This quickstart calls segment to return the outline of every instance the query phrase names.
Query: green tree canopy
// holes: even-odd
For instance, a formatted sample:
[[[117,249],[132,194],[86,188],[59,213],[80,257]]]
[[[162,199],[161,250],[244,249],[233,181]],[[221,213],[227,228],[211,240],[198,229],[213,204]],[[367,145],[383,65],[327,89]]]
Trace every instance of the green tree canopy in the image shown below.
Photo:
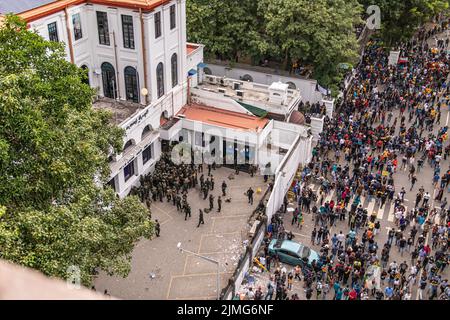
[[[381,19],[381,34],[383,38],[388,46],[394,46],[400,42],[409,40],[419,26],[429,21],[434,16],[449,8],[450,0],[376,0],[359,0],[362,5],[366,8],[371,5],[376,5],[380,7]]]
[[[338,65],[342,63],[354,63],[358,56],[357,50],[358,48],[356,36],[354,32],[354,26],[361,22],[361,16],[362,8],[356,0],[336,0],[332,1],[324,0],[309,1],[305,0],[259,0],[258,10],[264,18],[265,31],[268,37],[269,49],[274,50],[273,54],[283,57],[286,67],[290,61],[298,59],[314,67],[314,77],[323,85],[329,86],[340,81]]]
[[[134,243],[142,236],[151,237],[154,225],[148,220],[148,212],[135,196],[118,200],[110,188],[102,189],[109,176],[108,153],[112,150],[119,152],[122,147],[123,130],[111,124],[109,113],[92,110],[93,90],[81,80],[86,76],[83,70],[66,61],[63,44],[47,41],[37,34],[27,29],[25,23],[15,16],[8,16],[0,30],[0,208],[0,257],[7,260],[40,270],[48,275],[66,278],[67,267],[74,265],[80,268],[83,284],[89,284],[95,267],[126,276],[130,266],[130,254]]]
[[[187,0],[187,33],[190,41],[204,44],[206,47],[206,54],[212,57],[234,60],[239,54],[259,54],[255,51],[260,43],[261,36],[258,29],[260,26],[257,16],[257,1],[253,0]]]
[[[289,69],[292,61],[300,59],[302,63],[312,65],[314,69],[314,75],[322,85],[328,86],[341,80],[341,75],[338,67],[340,63],[354,63],[357,58],[357,40],[354,31],[354,25],[361,23],[362,6],[355,0],[317,0],[313,1],[305,0],[246,0],[242,1],[200,0],[187,0],[188,26],[188,36],[191,41],[202,43],[206,45],[206,53],[220,58],[233,60],[238,54],[250,56],[254,61],[264,56],[280,61],[284,61],[284,68]]]

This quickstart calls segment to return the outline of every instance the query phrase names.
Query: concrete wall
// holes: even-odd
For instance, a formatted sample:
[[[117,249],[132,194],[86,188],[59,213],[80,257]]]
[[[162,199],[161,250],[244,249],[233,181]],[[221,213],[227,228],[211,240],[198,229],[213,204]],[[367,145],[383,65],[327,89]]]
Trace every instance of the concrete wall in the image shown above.
[[[197,74],[192,76],[190,79],[190,85],[191,87],[195,87],[200,83],[203,81],[203,69],[198,67],[199,63],[203,62],[203,50],[204,46],[203,45],[199,45],[197,49],[187,56],[187,63],[186,72],[187,72],[192,69],[196,70]]]
[[[319,137],[319,135],[323,130],[324,122],[324,118],[315,118],[311,117],[311,128],[314,139],[315,140],[317,141]]]
[[[283,199],[290,187],[293,181],[299,165],[304,165],[310,162],[312,155],[312,142],[313,138],[312,136],[306,137],[302,137],[299,135],[278,167],[275,174],[275,179],[274,188],[266,206],[266,211],[269,221],[273,215],[277,212],[283,203]]]

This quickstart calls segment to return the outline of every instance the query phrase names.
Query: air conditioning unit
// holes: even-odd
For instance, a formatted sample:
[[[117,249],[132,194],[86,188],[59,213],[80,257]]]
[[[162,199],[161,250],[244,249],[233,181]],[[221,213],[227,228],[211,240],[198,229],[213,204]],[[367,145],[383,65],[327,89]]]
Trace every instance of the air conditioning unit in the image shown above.
[[[217,78],[215,77],[210,76],[206,76],[206,81],[211,84],[217,84]]]
[[[236,93],[238,97],[243,97],[244,95],[244,91],[240,90],[236,90]]]
[[[225,77],[224,77],[220,79],[219,82],[220,85],[225,86],[226,84]]]
[[[218,92],[224,94],[226,93],[226,89],[220,88],[218,88]]]
[[[233,89],[236,90],[240,90],[241,86],[241,84],[237,82],[234,82],[233,85]]]

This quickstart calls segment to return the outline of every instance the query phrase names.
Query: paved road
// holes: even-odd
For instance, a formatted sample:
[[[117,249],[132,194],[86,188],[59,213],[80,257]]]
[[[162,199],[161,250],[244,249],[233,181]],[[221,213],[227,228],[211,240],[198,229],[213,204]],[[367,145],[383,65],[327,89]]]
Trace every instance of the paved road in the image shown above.
[[[181,241],[184,248],[199,254],[218,260],[220,264],[220,290],[227,285],[229,279],[236,267],[240,255],[245,248],[242,242],[248,238],[248,229],[247,220],[257,205],[263,193],[254,195],[254,205],[249,205],[244,193],[250,186],[255,190],[261,187],[263,191],[268,186],[264,183],[262,175],[251,178],[249,174],[241,172],[233,181],[227,177],[235,171],[224,167],[212,172],[215,179],[215,188],[212,193],[215,197],[215,209],[212,213],[204,214],[205,224],[197,228],[198,220],[198,209],[203,209],[209,207],[209,201],[201,198],[198,190],[190,189],[188,196],[188,201],[192,208],[192,217],[184,222],[184,214],[179,213],[171,203],[157,201],[151,205],[152,219],[158,219],[161,224],[161,237],[150,240],[141,240],[135,247],[132,254],[132,264],[131,271],[128,277],[124,279],[118,276],[109,276],[102,272],[95,282],[96,289],[102,293],[106,288],[112,296],[125,299],[215,299],[217,294],[216,287],[217,268],[214,264],[189,254],[182,254],[177,249],[177,243]],[[217,214],[217,198],[221,193],[221,184],[224,179],[228,185],[227,196],[223,198],[222,212]],[[231,197],[230,204],[224,201]]]
[[[405,196],[405,200],[404,205],[408,211],[414,208],[417,191],[422,187],[433,196],[430,200],[431,208],[435,208],[440,209],[440,202],[434,200],[438,189],[434,188],[432,181],[434,170],[427,161],[421,171],[416,173],[418,179],[413,189],[410,191],[411,184],[408,177],[409,166],[401,170],[401,157],[399,157],[399,168],[394,175],[395,195],[404,187],[407,192]],[[378,256],[380,254],[383,244],[387,242],[388,236],[388,231],[392,228],[398,229],[395,224],[394,208],[394,204],[387,201],[382,209],[376,202],[374,198],[371,202],[366,196],[361,196],[361,203],[370,215],[374,210],[377,214],[377,219],[380,220],[381,226],[380,233],[374,238],[379,245]],[[306,244],[318,252],[321,246],[311,245],[311,233],[314,227],[314,222],[312,219],[312,215],[304,214],[304,225],[300,228],[291,224],[292,215],[285,213],[284,220],[284,224],[287,231],[292,231],[295,236],[294,240]],[[261,286],[265,292],[269,277],[269,273],[262,273],[254,272],[250,278],[251,284],[244,284],[240,289],[245,292],[249,286],[254,288]],[[399,264],[405,260],[409,267],[411,263],[411,257],[409,252],[405,252],[402,256],[399,252],[398,248],[394,246],[390,252],[390,262],[395,261]],[[449,125],[450,117],[450,113],[447,108],[443,108],[441,116],[441,124],[435,124],[432,132],[428,132],[424,131],[424,137],[429,133],[436,133],[440,128]],[[341,231],[345,234],[349,233],[348,221],[337,221],[330,231],[331,237]],[[301,299],[305,299],[305,295],[303,287],[303,282],[294,281],[293,289],[288,292],[289,296],[294,293],[297,293]],[[441,162],[441,176],[450,166],[450,158]],[[323,202],[334,200],[336,201],[335,189],[330,192],[325,198]],[[391,125],[395,118],[399,118],[395,134],[399,134],[400,120],[398,109],[394,114]],[[316,193],[320,200],[319,191],[320,186],[316,184],[307,185]],[[417,286],[414,286],[412,292],[412,299],[418,299],[418,293]],[[442,275],[443,279],[448,279],[450,272],[448,267]],[[438,39],[444,39],[448,36],[447,31],[435,37]],[[443,199],[447,197],[450,203],[450,193],[445,189]],[[289,272],[293,270],[292,266],[281,264]],[[408,122],[408,116],[406,111],[405,113],[407,119],[406,125],[408,129],[413,124]],[[434,46],[435,41],[432,37],[429,41],[429,45]],[[409,235],[410,226],[405,229],[404,235]],[[417,161],[421,154],[416,155],[415,165],[417,169]],[[431,237],[430,231],[426,240],[427,245]],[[439,224],[440,222],[438,216],[433,222]],[[327,299],[332,299],[332,294],[330,293]],[[360,231],[357,236],[360,238],[362,233]],[[348,208],[349,210],[352,201],[350,201]],[[315,299],[315,290],[312,298]],[[340,164],[345,165],[344,160]]]

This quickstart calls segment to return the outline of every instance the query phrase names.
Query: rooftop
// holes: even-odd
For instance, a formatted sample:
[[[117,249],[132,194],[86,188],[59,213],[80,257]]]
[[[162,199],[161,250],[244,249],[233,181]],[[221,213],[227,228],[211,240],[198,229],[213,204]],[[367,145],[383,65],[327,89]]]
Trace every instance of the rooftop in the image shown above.
[[[201,46],[197,45],[194,44],[189,43],[185,46],[187,46],[187,55],[189,55],[200,47]]]
[[[15,13],[20,13],[48,4],[55,1],[56,0],[22,0],[18,1],[4,0],[0,0],[0,14]]]
[[[179,112],[178,116],[182,115],[189,120],[198,121],[209,124],[234,129],[258,132],[265,127],[269,121],[268,119],[260,118],[254,116],[246,115],[242,113],[235,112],[197,104],[185,105]]]
[[[113,115],[112,121],[118,125],[127,119],[135,113],[140,109],[144,107],[139,104],[120,100],[116,100],[102,97],[95,101],[92,108],[99,110],[105,110],[110,111]]]
[[[291,112],[294,108],[294,103],[301,98],[300,90],[287,89],[287,85],[280,83],[273,83],[271,88],[267,85],[250,82],[207,75],[206,75],[203,83],[198,85],[199,88],[207,91],[219,93],[224,91],[224,95],[233,99],[255,107],[260,108],[270,113],[280,114],[285,115]],[[287,90],[287,95],[285,103],[283,104],[270,101],[270,92],[269,88],[278,92],[280,90]],[[241,84],[238,90],[235,90],[234,83],[239,83]],[[222,79],[224,83],[221,83]]]
[[[128,8],[131,9],[142,9],[145,13],[153,10],[159,6],[167,3],[171,0],[21,0],[17,1],[7,0],[0,0],[0,14],[5,14],[11,12],[18,14],[28,22],[33,21],[60,11],[69,6],[77,5],[85,3],[99,4],[108,6]]]

